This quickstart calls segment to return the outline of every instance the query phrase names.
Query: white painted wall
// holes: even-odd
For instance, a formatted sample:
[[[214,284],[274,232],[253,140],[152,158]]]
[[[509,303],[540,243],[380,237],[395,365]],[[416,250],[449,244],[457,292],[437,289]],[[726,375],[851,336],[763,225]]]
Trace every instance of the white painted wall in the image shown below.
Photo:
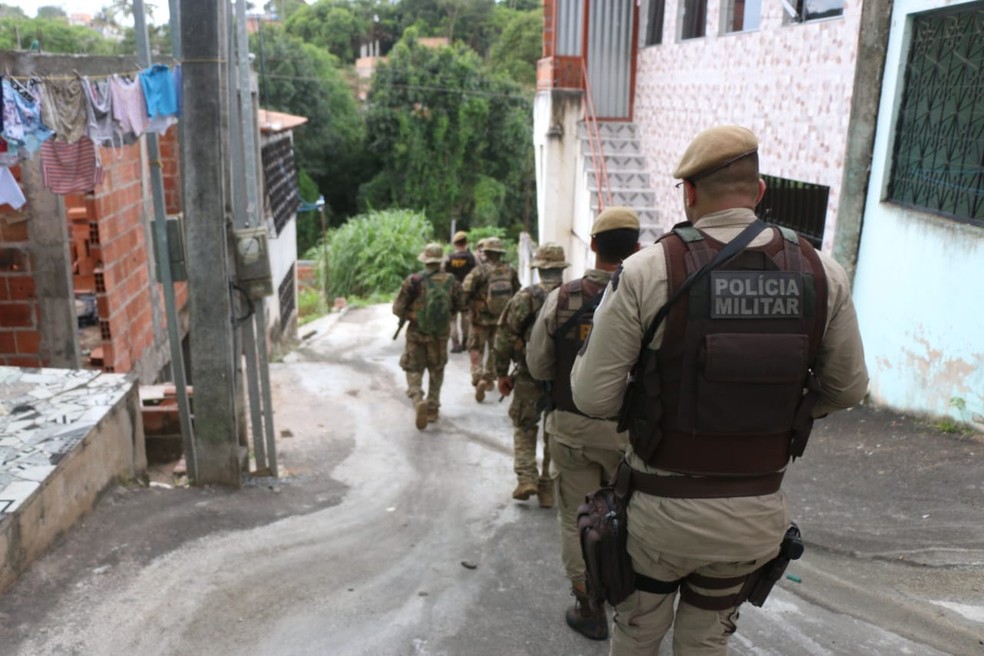
[[[984,293],[980,290],[984,275],[984,229],[884,201],[890,171],[897,109],[901,95],[912,14],[962,3],[933,0],[897,0],[893,13],[859,256],[854,292],[871,380],[871,395],[875,402],[902,410],[949,417],[966,422],[984,414]],[[965,411],[953,405],[953,399],[961,399],[966,405]]]

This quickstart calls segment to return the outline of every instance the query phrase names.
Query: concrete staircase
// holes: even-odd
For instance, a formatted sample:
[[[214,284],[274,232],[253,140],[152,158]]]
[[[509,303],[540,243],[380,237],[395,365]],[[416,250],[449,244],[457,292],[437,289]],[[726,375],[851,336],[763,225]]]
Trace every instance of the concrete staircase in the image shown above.
[[[626,122],[599,122],[597,126],[601,142],[611,194],[611,204],[631,207],[639,213],[641,227],[640,244],[647,245],[656,239],[663,231],[659,219],[659,213],[646,164],[637,136],[635,123]],[[599,186],[597,181],[587,125],[582,121],[578,125],[578,133],[583,161],[584,182],[590,194],[592,217],[597,216],[600,205],[598,199]]]

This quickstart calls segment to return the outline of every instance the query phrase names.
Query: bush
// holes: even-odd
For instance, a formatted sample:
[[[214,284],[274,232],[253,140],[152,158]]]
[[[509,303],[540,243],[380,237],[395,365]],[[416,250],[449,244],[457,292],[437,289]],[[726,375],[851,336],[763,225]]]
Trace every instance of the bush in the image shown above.
[[[405,277],[423,267],[416,258],[432,235],[432,226],[423,214],[409,210],[388,210],[360,215],[328,233],[328,283],[327,298],[342,297],[368,298],[390,295],[396,292]],[[319,246],[309,250],[308,259],[319,260],[319,268],[325,266],[323,249]]]

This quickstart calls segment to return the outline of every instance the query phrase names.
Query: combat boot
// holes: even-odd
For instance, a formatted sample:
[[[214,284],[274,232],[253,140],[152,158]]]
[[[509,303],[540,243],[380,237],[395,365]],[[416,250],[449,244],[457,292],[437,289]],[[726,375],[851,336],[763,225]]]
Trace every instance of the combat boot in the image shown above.
[[[567,625],[591,640],[607,640],[609,636],[608,621],[607,615],[603,606],[597,603],[584,592],[573,586],[571,593],[575,598],[575,603],[566,610],[565,617]]]
[[[483,380],[479,380],[475,387],[475,398],[477,402],[483,402],[485,397],[486,386],[486,382]]]
[[[415,425],[418,430],[424,430],[428,424],[428,406],[426,401],[421,400],[415,403]]]
[[[538,491],[537,485],[531,482],[520,482],[514,490],[512,494],[513,499],[526,501],[527,500]]]
[[[554,504],[554,485],[552,480],[550,479],[541,478],[538,483],[537,490],[538,501],[541,508],[552,508]]]

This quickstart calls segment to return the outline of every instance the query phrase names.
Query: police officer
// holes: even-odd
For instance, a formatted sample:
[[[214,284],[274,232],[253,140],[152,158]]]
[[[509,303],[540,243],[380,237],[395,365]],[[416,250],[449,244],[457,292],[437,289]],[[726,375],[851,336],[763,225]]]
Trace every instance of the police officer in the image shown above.
[[[444,253],[441,244],[429,243],[418,256],[418,260],[425,264],[425,270],[406,277],[393,304],[393,313],[402,321],[409,321],[404,352],[399,363],[407,375],[407,394],[414,406],[416,427],[420,430],[439,419],[440,395],[447,358],[451,316],[465,308],[462,288],[452,275],[439,271]],[[423,387],[423,375],[426,370],[429,374],[428,391],[425,399]]]
[[[452,274],[459,283],[463,283],[466,276],[476,265],[476,258],[468,248],[468,234],[463,231],[457,231],[453,237],[452,242],[455,250],[447,256],[442,264],[442,270]],[[459,312],[451,317],[451,353],[460,353],[464,351],[468,340],[469,326],[469,320],[467,312]]]
[[[514,499],[526,500],[536,493],[540,507],[549,508],[553,506],[553,483],[549,476],[550,449],[544,440],[542,468],[538,473],[536,455],[539,420],[543,407],[537,405],[545,395],[544,386],[533,379],[526,365],[526,347],[535,319],[549,292],[562,284],[563,269],[568,267],[562,247],[554,242],[537,247],[532,264],[539,273],[540,281],[522,289],[511,298],[501,315],[495,337],[495,363],[499,392],[504,398],[515,392],[508,412],[514,427],[514,469],[518,482],[512,494]],[[516,363],[513,375],[509,372],[510,362]]]
[[[595,268],[588,269],[583,277],[566,283],[548,295],[533,327],[526,355],[529,371],[535,379],[550,382],[553,411],[546,418],[546,429],[556,491],[561,540],[561,556],[576,602],[566,610],[565,619],[570,627],[591,639],[604,640],[609,636],[606,610],[588,597],[585,586],[585,570],[577,526],[577,511],[585,496],[610,481],[627,445],[627,434],[618,432],[614,421],[587,417],[577,409],[571,396],[569,378],[575,357],[590,331],[593,313],[612,274],[624,259],[638,250],[639,220],[636,211],[626,207],[611,207],[600,213],[592,226],[590,247],[595,254]]]
[[[481,402],[485,399],[485,392],[495,388],[494,339],[499,318],[510,298],[521,288],[518,275],[513,267],[502,258],[506,251],[498,237],[490,237],[483,240],[482,256],[485,261],[482,266],[477,266],[466,276],[463,286],[466,300],[470,310],[470,333],[467,347],[469,352],[472,384],[475,389],[475,400]],[[483,355],[486,359],[483,365]]]
[[[629,430],[632,497],[628,506],[628,551],[637,575],[637,590],[616,607],[611,654],[655,654],[664,635],[672,625],[674,654],[726,654],[728,638],[735,630],[743,585],[777,554],[791,515],[779,482],[791,457],[801,454],[813,418],[856,405],[865,396],[868,380],[849,280],[842,267],[789,230],[767,227],[756,221],[754,210],[766,190],[758,170],[758,142],[753,132],[738,126],[717,126],[699,134],[686,149],[673,175],[682,181],[682,199],[689,224],[681,224],[654,245],[627,259],[608,287],[585,349],[575,362],[571,379],[574,402],[581,411],[593,417],[613,417],[628,399],[622,418]],[[696,278],[688,290],[673,297],[704,264],[710,266],[729,243],[745,244],[739,255]],[[658,311],[666,315],[658,325],[653,323]],[[639,360],[632,383],[626,379]]]

